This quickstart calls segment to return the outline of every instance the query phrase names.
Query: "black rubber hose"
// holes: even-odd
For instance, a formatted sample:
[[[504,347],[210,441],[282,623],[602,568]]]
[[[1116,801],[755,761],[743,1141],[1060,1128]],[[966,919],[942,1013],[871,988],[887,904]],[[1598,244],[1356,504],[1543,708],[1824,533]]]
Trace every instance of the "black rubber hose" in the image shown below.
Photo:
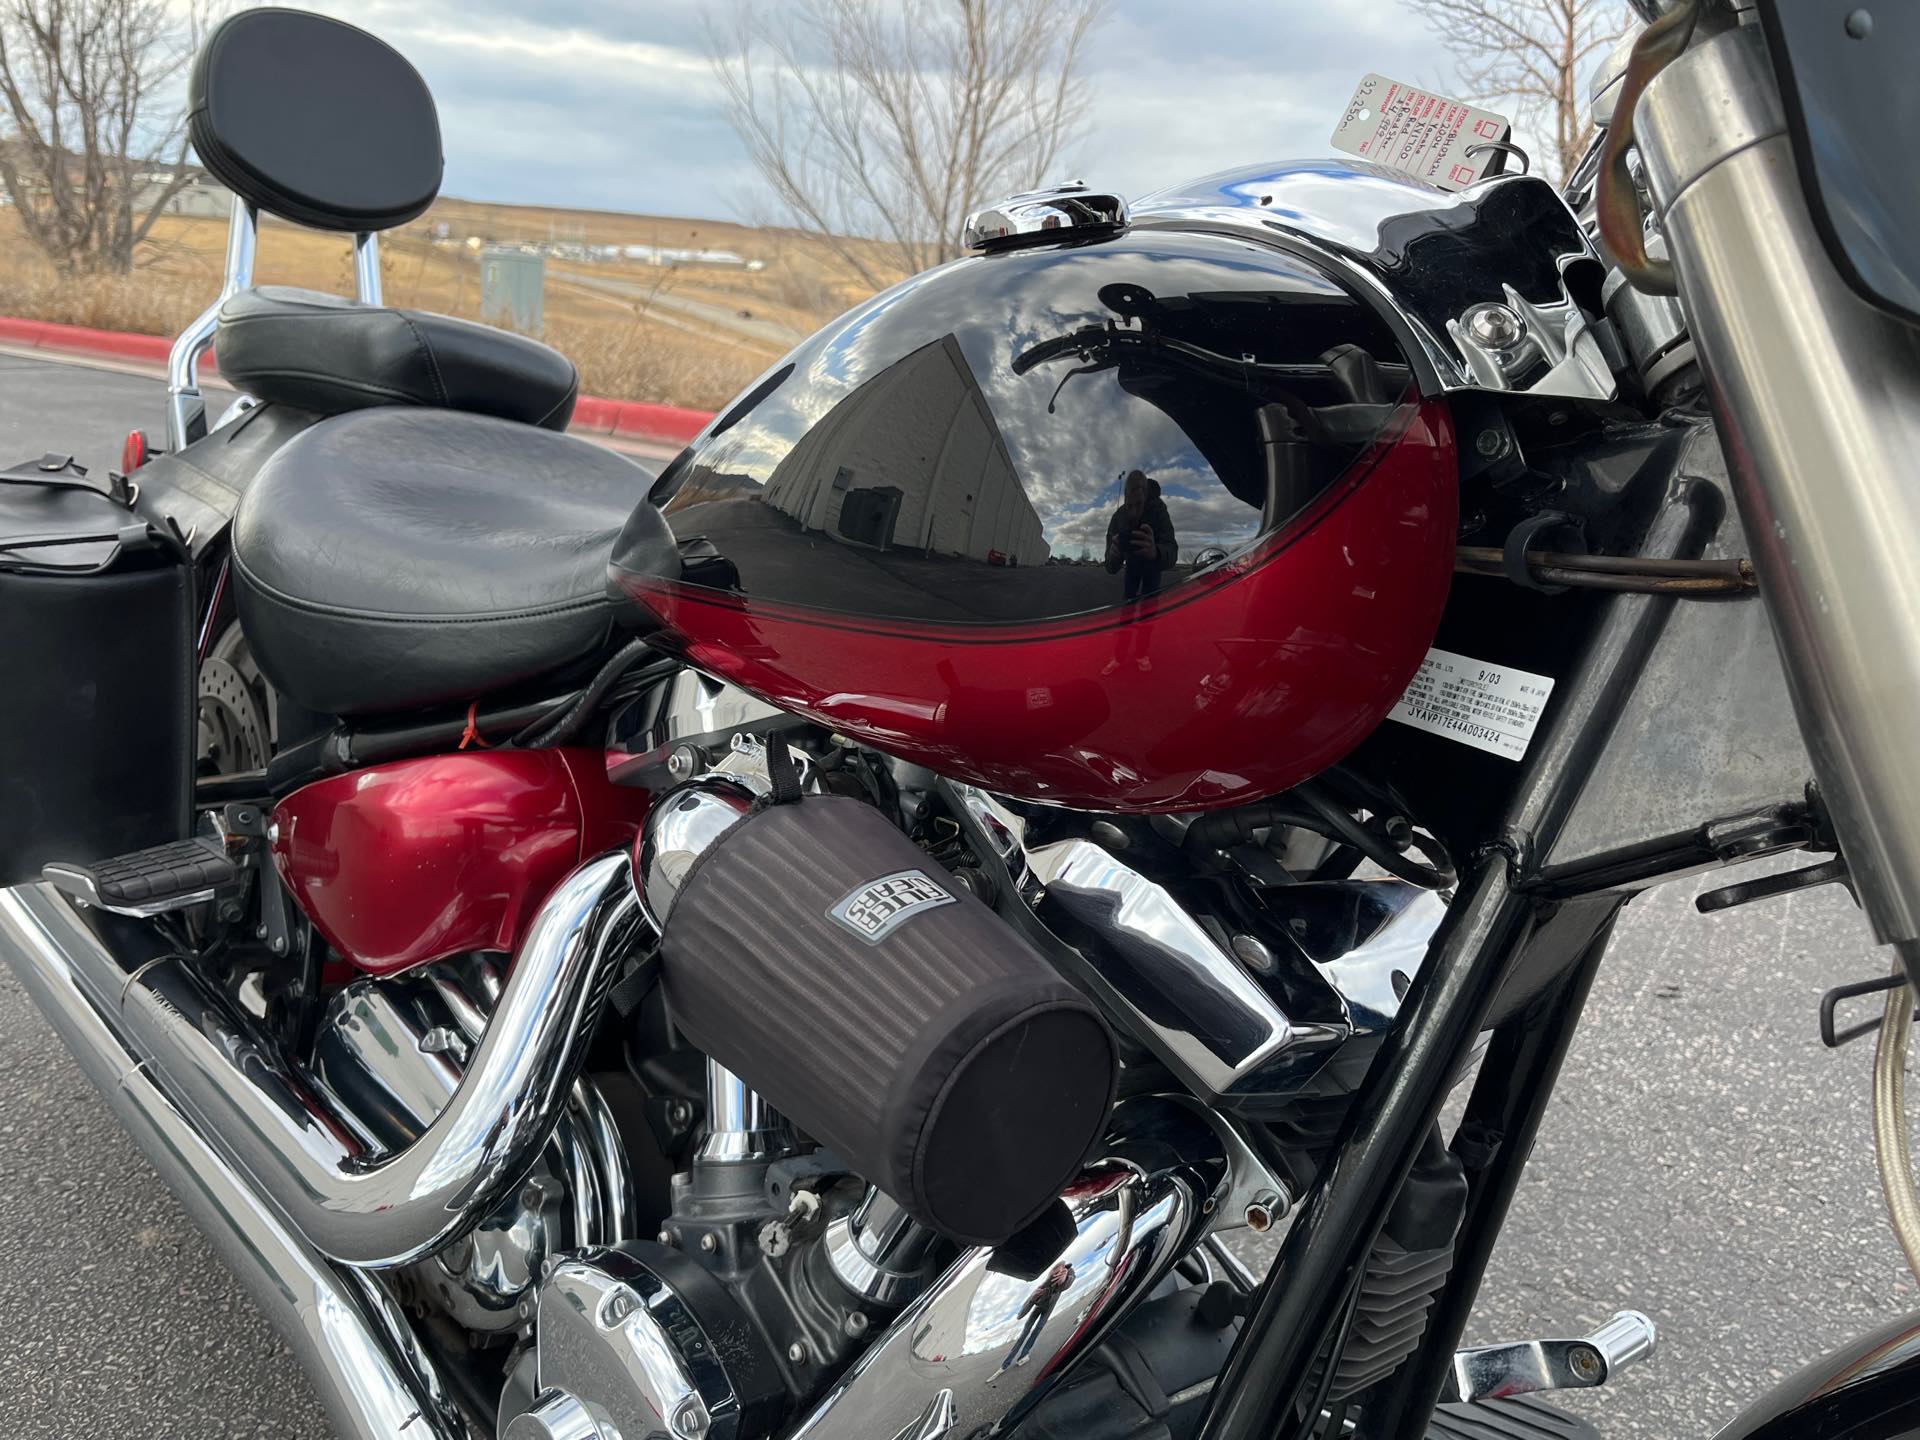
[[[646,641],[637,639],[630,641],[605,662],[589,684],[557,713],[549,712],[549,717],[538,720],[514,737],[512,744],[517,748],[551,748],[564,744],[573,738],[616,682],[651,652]]]
[[[1423,832],[1409,830],[1432,864],[1422,864],[1402,853],[1391,838],[1368,827],[1311,781],[1279,798],[1204,815],[1191,822],[1181,843],[1185,849],[1204,852],[1252,842],[1258,829],[1294,825],[1320,834],[1356,851],[1399,878],[1428,889],[1446,889],[1458,882],[1450,859],[1439,842]],[[1368,793],[1367,808],[1388,814],[1388,807]]]
[[[1205,851],[1222,849],[1230,845],[1252,843],[1258,830],[1279,825],[1303,827],[1323,834],[1327,828],[1317,813],[1302,805],[1289,803],[1284,799],[1274,799],[1202,815],[1191,822],[1182,840],[1183,848]]]
[[[1445,848],[1429,834],[1414,832],[1418,845],[1434,864],[1423,864],[1400,852],[1389,838],[1370,829],[1311,782],[1297,786],[1290,794],[1305,802],[1324,824],[1311,826],[1355,848],[1391,874],[1427,889],[1447,889],[1457,884],[1457,875]]]

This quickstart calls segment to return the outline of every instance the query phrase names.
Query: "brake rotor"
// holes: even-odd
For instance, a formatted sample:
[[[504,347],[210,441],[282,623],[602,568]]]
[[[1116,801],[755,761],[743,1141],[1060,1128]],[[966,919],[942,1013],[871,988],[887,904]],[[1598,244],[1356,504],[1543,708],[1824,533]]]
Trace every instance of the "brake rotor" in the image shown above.
[[[197,762],[201,774],[228,775],[265,768],[271,754],[273,726],[273,699],[271,690],[259,672],[237,623],[227,626],[199,668]]]

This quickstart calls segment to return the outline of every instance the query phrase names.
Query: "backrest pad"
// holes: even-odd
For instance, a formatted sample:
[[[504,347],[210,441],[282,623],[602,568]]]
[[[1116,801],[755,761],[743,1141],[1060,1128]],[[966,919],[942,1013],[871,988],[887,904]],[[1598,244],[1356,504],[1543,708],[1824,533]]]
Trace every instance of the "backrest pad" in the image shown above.
[[[344,22],[301,11],[265,7],[235,14],[216,27],[196,60],[189,87],[189,130],[194,149],[210,174],[261,210],[308,226],[346,232],[381,231],[418,217],[437,195],[443,169],[440,131],[433,99],[423,79],[408,61],[385,42]]]

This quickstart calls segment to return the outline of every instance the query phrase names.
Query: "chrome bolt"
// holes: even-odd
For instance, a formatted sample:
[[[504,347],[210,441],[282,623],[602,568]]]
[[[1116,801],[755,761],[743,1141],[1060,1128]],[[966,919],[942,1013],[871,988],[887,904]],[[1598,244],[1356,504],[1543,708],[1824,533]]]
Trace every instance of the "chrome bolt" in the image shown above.
[[[808,1350],[804,1343],[795,1340],[787,1349],[787,1357],[791,1363],[798,1365],[806,1363],[808,1356]]]
[[[672,1248],[677,1244],[673,1233],[665,1228],[657,1233],[657,1243],[667,1247]]]
[[[1270,975],[1275,973],[1278,967],[1276,959],[1270,949],[1257,937],[1243,933],[1237,933],[1230,936],[1229,944],[1233,953],[1246,969],[1258,975]]]
[[[717,1236],[712,1231],[701,1235],[699,1244],[702,1251],[709,1254],[716,1252],[718,1248]]]
[[[1491,460],[1502,458],[1511,451],[1511,443],[1505,432],[1495,429],[1488,429],[1480,432],[1476,439],[1476,450],[1481,457]]]
[[[628,1290],[618,1289],[608,1294],[601,1306],[597,1320],[600,1327],[608,1330],[616,1328],[639,1307],[638,1297]]]
[[[673,1414],[669,1422],[673,1434],[681,1440],[701,1440],[709,1433],[710,1417],[703,1403],[696,1397],[688,1397]]]
[[[1592,1384],[1599,1384],[1605,1378],[1605,1365],[1598,1351],[1589,1346],[1581,1345],[1572,1348],[1568,1353],[1568,1363],[1574,1375],[1583,1381]]]
[[[268,823],[265,837],[270,845],[277,844],[280,839],[280,828],[277,821]]]
[[[1291,1202],[1281,1191],[1268,1189],[1257,1193],[1247,1205],[1244,1216],[1247,1227],[1257,1233],[1264,1233],[1289,1213]]]
[[[678,779],[684,779],[690,777],[696,769],[698,757],[692,746],[683,745],[675,747],[669,755],[666,763],[669,774]]]
[[[1871,13],[1863,7],[1849,13],[1845,20],[1845,32],[1851,39],[1864,40],[1871,35],[1874,23]]]
[[[693,1116],[691,1104],[683,1099],[676,1099],[669,1102],[666,1108],[666,1118],[670,1126],[676,1131],[683,1130],[691,1123]]]
[[[1476,344],[1493,349],[1504,349],[1517,343],[1525,331],[1518,316],[1504,304],[1486,304],[1473,308],[1466,317],[1466,328],[1469,336]]]
[[[850,1338],[856,1340],[860,1338],[867,1332],[870,1323],[868,1317],[864,1313],[856,1311],[847,1316],[843,1324],[844,1333]]]

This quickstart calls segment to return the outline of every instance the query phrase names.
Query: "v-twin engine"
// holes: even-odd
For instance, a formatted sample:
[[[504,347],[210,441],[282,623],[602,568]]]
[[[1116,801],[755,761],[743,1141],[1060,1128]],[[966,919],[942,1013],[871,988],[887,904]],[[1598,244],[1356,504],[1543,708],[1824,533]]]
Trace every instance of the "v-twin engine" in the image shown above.
[[[825,1360],[842,1373],[786,1436],[816,1440],[987,1433],[1035,1410],[1074,1360],[1096,1347],[1170,1276],[1175,1264],[1199,1241],[1228,1177],[1223,1145],[1203,1121],[1172,1103],[1153,1101],[1122,1117],[1123,1131],[1034,1224],[1002,1245],[964,1248],[935,1275],[925,1266],[927,1235],[875,1190],[853,1209],[793,1239],[785,1220],[765,1222],[754,1239],[734,1231],[711,1247],[641,1242],[563,1257],[540,1287],[536,1402],[504,1425],[505,1440],[621,1435],[762,1440],[794,1382]],[[765,1341],[774,1288],[785,1289],[783,1318],[799,1333],[800,1311],[841,1316],[825,1355],[800,1338],[780,1351]],[[1216,1320],[1217,1348],[1205,1358],[1217,1365],[1231,1332]],[[840,1337],[871,1339],[855,1357]],[[664,1235],[677,1241],[692,1229],[682,1219]],[[698,1161],[710,1169],[756,1163]]]
[[[522,1182],[469,1232],[441,1251],[400,1272],[400,1288],[475,1336],[508,1339],[533,1329],[535,1289],[549,1257],[574,1249],[635,1239],[636,1199],[631,1163],[610,1109],[591,1077],[576,1080],[553,1137]],[[500,962],[493,956],[472,954],[388,979],[355,981],[338,992],[326,1011],[315,1042],[314,1073],[335,1101],[335,1109],[377,1156],[412,1145],[455,1094],[505,984]]]

